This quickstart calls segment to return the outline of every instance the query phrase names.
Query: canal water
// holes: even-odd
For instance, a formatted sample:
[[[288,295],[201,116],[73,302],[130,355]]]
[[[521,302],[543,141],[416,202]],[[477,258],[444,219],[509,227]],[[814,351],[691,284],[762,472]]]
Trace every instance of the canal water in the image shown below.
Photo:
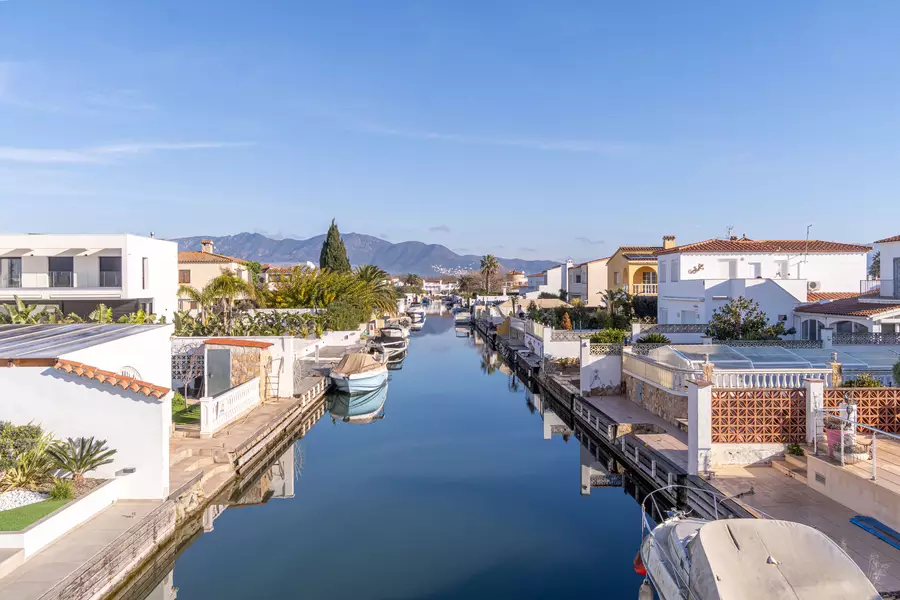
[[[422,331],[414,333],[403,367],[391,373],[386,400],[375,418],[351,423],[327,413],[284,454],[267,492],[220,513],[208,532],[196,536],[174,562],[174,569],[149,597],[170,598],[173,578],[178,600],[281,598],[328,599],[635,598],[641,581],[631,566],[640,538],[640,505],[620,488],[594,488],[588,496],[581,493],[579,442],[573,435],[544,440],[542,419],[525,388],[505,367],[489,358],[474,337],[459,337],[451,317],[429,317]]]

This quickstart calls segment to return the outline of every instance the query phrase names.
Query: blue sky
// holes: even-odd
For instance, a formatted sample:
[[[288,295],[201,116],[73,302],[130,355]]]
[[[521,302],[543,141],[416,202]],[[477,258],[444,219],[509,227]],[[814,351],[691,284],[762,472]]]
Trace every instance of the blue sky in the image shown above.
[[[415,1],[356,2],[0,0],[0,210],[0,231],[154,232],[165,237],[250,231],[301,238],[323,232],[333,216],[342,228],[387,238],[442,243],[459,252],[576,260],[605,256],[621,244],[655,243],[666,233],[684,242],[724,235],[727,225],[754,238],[802,238],[809,223],[815,238],[865,242],[898,233],[895,219],[900,189],[900,3],[808,1],[760,3]]]

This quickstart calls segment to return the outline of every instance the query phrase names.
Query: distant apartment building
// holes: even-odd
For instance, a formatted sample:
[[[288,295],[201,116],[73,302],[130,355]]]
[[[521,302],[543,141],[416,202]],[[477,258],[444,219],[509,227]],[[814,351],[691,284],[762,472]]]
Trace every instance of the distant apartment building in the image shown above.
[[[177,245],[173,242],[127,234],[16,234],[0,236],[0,303],[10,303],[17,297],[29,304],[55,308],[66,314],[73,313],[85,318],[101,303],[113,309],[114,318],[139,310],[172,319],[176,306],[177,285],[175,281],[177,266]]]
[[[603,293],[607,289],[608,281],[607,264],[610,257],[606,257],[585,262],[571,267],[568,271],[568,302],[578,300],[590,307],[598,307],[604,304]]]
[[[245,260],[215,253],[213,242],[209,240],[201,240],[201,251],[184,251],[178,252],[177,283],[176,288],[186,284],[200,291],[211,281],[226,271],[230,271],[248,283],[252,283],[252,273],[247,269]],[[178,309],[182,311],[197,310],[199,307],[187,297],[180,295],[178,299]]]
[[[607,288],[613,290],[622,290],[634,295],[656,295],[658,290],[657,253],[675,247],[675,236],[667,235],[663,237],[663,246],[620,246],[607,261]]]
[[[859,282],[859,292],[850,294],[810,294],[810,303],[794,309],[794,322],[799,334],[805,339],[819,339],[823,327],[830,327],[837,333],[900,333],[900,234],[874,242],[880,252],[881,278],[863,279]],[[865,262],[860,270],[859,265],[846,275],[848,279],[865,271]]]
[[[658,251],[659,294],[658,321],[663,324],[708,323],[714,311],[739,296],[757,301],[771,323],[784,322],[787,328],[792,327],[794,308],[809,302],[858,295],[859,282],[866,274],[866,256],[870,246],[814,240],[753,240],[745,238],[712,239]]]
[[[458,288],[458,284],[456,280],[428,279],[423,281],[423,289],[426,294],[433,295],[446,295],[455,292]]]

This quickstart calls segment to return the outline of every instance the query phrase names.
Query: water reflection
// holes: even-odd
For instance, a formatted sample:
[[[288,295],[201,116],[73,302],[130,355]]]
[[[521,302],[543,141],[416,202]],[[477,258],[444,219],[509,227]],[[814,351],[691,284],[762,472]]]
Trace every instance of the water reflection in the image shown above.
[[[379,388],[373,391],[362,394],[351,395],[335,393],[329,395],[327,402],[328,409],[331,415],[333,424],[339,421],[354,423],[370,423],[374,421],[384,419],[384,408],[387,397],[388,384],[386,383]]]

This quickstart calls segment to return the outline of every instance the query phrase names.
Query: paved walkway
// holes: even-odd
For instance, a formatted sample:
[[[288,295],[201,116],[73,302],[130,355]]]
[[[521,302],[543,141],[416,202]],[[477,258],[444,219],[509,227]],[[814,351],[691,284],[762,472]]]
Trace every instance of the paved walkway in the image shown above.
[[[764,512],[774,518],[799,522],[812,526],[826,534],[842,546],[874,584],[878,590],[883,592],[900,590],[900,551],[849,522],[857,513],[832,500],[803,483],[785,475],[771,467],[719,467],[710,483],[723,492],[730,495],[746,492],[752,487],[755,493],[742,496],[739,501]]]
[[[0,580],[0,600],[36,600],[130,528],[162,502],[159,501],[121,501],[113,505],[43,549]]]
[[[619,424],[617,436],[630,434],[687,471],[688,455],[688,434],[660,417],[622,396],[586,396],[583,400]]]

